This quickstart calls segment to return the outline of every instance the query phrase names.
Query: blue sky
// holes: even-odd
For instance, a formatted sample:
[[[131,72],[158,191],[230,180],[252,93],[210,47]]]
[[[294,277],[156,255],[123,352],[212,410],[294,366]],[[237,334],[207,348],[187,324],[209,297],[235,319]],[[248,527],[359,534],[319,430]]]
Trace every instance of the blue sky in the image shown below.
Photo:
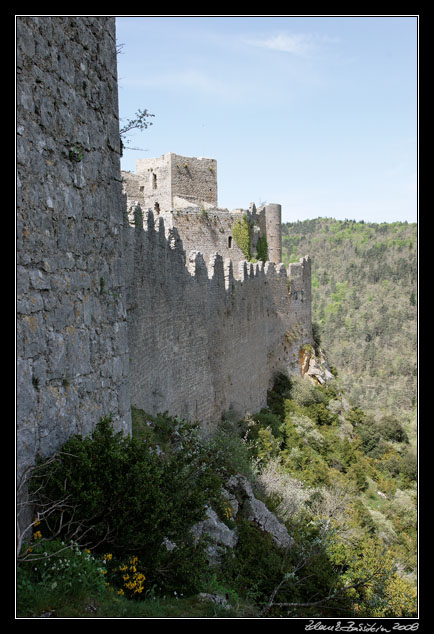
[[[121,124],[144,108],[155,115],[148,130],[128,135],[129,145],[143,150],[125,150],[121,165],[124,170],[135,171],[135,160],[172,152],[186,156],[216,158],[218,169],[218,205],[224,209],[247,208],[251,202],[281,203],[283,223],[321,217],[362,220],[369,222],[417,221],[418,117],[418,22],[416,16],[294,16],[118,16],[117,21],[117,43],[123,47],[118,55],[119,101]]]

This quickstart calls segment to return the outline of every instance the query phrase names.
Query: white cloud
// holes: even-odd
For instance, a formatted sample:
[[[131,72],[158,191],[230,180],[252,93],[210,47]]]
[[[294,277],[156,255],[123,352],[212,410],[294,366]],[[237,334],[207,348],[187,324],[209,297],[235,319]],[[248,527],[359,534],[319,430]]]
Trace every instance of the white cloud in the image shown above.
[[[266,38],[263,38],[247,41],[252,45],[288,53],[303,57],[313,52],[314,48],[314,38],[308,34],[299,34],[279,33]]]
[[[337,59],[336,55],[337,51],[335,45],[341,41],[335,37],[331,37],[323,34],[309,33],[299,33],[279,32],[268,36],[244,39],[244,43],[256,47],[281,52],[300,59],[323,59],[325,54],[333,56],[329,59]]]

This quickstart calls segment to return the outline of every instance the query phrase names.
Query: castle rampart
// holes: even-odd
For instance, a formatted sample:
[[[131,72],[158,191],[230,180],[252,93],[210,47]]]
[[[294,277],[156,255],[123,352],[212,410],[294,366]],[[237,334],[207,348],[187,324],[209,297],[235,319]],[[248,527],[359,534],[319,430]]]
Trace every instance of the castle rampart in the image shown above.
[[[287,270],[279,261],[280,246],[268,223],[280,223],[279,205],[230,212],[217,209],[216,166],[212,159],[186,159],[190,177],[179,155],[172,154],[149,172],[143,167],[149,186],[162,186],[163,165],[172,170],[171,184],[178,184],[166,194],[182,201],[182,207],[135,210],[135,218],[128,217],[129,202],[122,193],[116,65],[115,19],[108,17],[21,16],[17,18],[17,451],[18,474],[39,455],[53,454],[72,433],[90,434],[101,416],[112,414],[116,430],[131,432],[130,403],[154,413],[166,411],[211,425],[230,409],[240,415],[258,410],[266,404],[266,393],[276,371],[299,372],[299,347],[312,341],[310,314],[310,261],[307,257]],[[272,261],[251,263],[233,238],[234,222],[243,219],[254,225],[268,233]],[[142,184],[132,177],[138,195]],[[194,191],[187,189],[188,179],[194,183]]]
[[[207,190],[210,183],[209,170],[215,176],[217,167],[216,160],[181,157],[173,152],[158,158],[137,160],[137,173],[122,172],[123,190],[126,196],[129,222],[134,225],[134,209],[138,203],[142,209],[150,209],[163,218],[167,226],[176,229],[186,251],[199,249],[207,259],[215,251],[230,259],[236,264],[244,259],[261,259],[265,261],[264,253],[260,253],[260,241],[266,241],[266,259],[279,264],[282,258],[281,237],[281,204],[268,204],[257,209],[252,202],[248,210],[238,209],[230,211],[212,206],[212,201],[217,200],[216,181],[215,192],[206,203],[198,197],[200,191]],[[188,173],[194,174],[194,187],[197,197],[183,193],[184,198],[172,194],[176,191],[181,194],[179,179],[185,179],[185,174],[180,177],[181,165],[188,169]],[[239,223],[245,224],[242,233],[247,229],[249,233],[249,247],[238,244],[235,234],[235,226]],[[154,190],[152,187],[153,182],[158,183]]]
[[[239,415],[259,410],[266,405],[267,391],[276,372],[297,371],[299,345],[311,342],[310,312],[305,309],[308,290],[306,282],[310,265],[309,258],[292,266],[294,279],[289,278],[284,265],[241,262],[234,268],[233,262],[216,253],[205,260],[203,254],[196,251],[186,252],[175,230],[167,228],[162,217],[155,218],[153,212],[147,211],[143,225],[136,211],[136,227],[125,227],[123,232],[128,300],[131,399],[133,404],[149,412],[163,411],[212,424],[230,410]],[[292,342],[288,337],[290,332],[298,334]]]

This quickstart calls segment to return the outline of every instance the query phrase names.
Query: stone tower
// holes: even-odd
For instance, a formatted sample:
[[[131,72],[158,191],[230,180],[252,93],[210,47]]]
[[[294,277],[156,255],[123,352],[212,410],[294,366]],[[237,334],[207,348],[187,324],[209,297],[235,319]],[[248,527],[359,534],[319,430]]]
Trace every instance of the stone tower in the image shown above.
[[[203,209],[217,207],[217,163],[215,159],[186,157],[169,153],[156,158],[137,159],[136,164],[136,174],[123,172],[123,177],[128,185],[127,190],[135,192],[135,199],[145,208],[154,209],[158,212],[197,206]],[[135,203],[129,195],[130,203]]]
[[[268,250],[268,258],[271,262],[278,263],[282,262],[282,250],[281,227],[281,205],[272,203],[265,206],[265,233],[267,238]]]

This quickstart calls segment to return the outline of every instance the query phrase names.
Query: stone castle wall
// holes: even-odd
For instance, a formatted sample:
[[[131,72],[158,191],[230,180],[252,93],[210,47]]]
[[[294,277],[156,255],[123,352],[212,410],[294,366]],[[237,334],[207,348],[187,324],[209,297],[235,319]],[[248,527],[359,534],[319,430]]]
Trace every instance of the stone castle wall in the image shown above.
[[[209,207],[217,207],[218,203],[217,196],[217,163],[215,159],[205,158],[185,157],[171,153],[172,175],[172,191],[173,203],[174,209],[185,205],[185,201],[199,205],[203,208]]]
[[[167,214],[145,213],[144,227],[137,216],[135,227],[129,225],[121,181],[116,65],[115,19],[110,17],[18,16],[17,20],[17,471],[32,463],[37,454],[50,455],[73,433],[90,434],[101,416],[113,414],[116,429],[131,432],[130,403],[154,413],[164,411],[212,424],[230,409],[240,414],[256,411],[266,404],[266,391],[275,372],[299,371],[299,346],[312,341],[310,315],[310,259],[291,265],[288,274],[283,265],[243,263],[234,243],[229,247],[225,213],[211,209],[201,217],[202,209],[192,209],[172,222]]]
[[[292,265],[290,279],[283,265],[240,262],[236,268],[231,261],[215,254],[207,260],[197,251],[186,252],[175,230],[166,226],[164,220],[150,212],[145,213],[144,228],[136,217],[135,227],[124,227],[125,268],[127,283],[131,395],[132,404],[151,413],[164,411],[210,424],[221,419],[223,413],[231,411],[238,415],[258,411],[265,406],[267,393],[276,372],[299,371],[299,348],[304,343],[312,343],[307,280],[311,278],[309,258]]]
[[[242,217],[243,212],[230,212],[218,209],[200,210],[196,208],[184,208],[186,209],[160,214],[168,228],[176,229],[175,234],[180,241],[180,245],[186,252],[199,250],[207,262],[216,251],[225,259],[230,258],[236,267],[240,261],[245,260],[245,256],[233,238],[232,233],[234,221]]]
[[[18,471],[33,461],[37,453],[48,456],[73,433],[90,434],[100,416],[113,412],[116,429],[130,430],[130,401],[128,379],[128,343],[121,242],[122,215],[115,35],[115,19],[103,17],[17,17],[17,165],[16,266],[17,441]]]

